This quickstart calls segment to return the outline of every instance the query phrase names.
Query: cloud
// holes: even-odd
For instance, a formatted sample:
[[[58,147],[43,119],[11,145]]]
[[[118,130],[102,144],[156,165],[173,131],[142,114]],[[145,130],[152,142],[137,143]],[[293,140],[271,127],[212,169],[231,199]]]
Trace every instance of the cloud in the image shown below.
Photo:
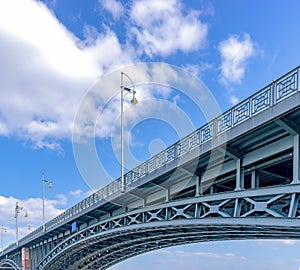
[[[99,0],[100,4],[108,11],[111,13],[114,19],[118,19],[122,16],[124,12],[124,7],[123,9],[122,3],[115,0]]]
[[[239,101],[239,100],[236,96],[232,95],[231,97],[230,95],[230,102],[232,105],[236,105]]]
[[[73,120],[78,106],[87,89],[91,86],[98,76],[121,65],[132,63],[134,57],[129,49],[124,51],[115,33],[108,29],[103,33],[92,36],[94,43],[79,40],[60,23],[52,12],[41,2],[29,0],[20,1],[12,0],[5,0],[0,2],[0,56],[1,60],[0,73],[0,134],[5,136],[16,135],[21,138],[33,142],[36,147],[42,148],[59,149],[58,140],[67,138],[71,140],[71,133],[73,126]]]
[[[183,66],[183,69],[187,70],[190,73],[197,77],[202,77],[203,74],[208,70],[212,69],[213,65],[208,63],[202,62],[204,63],[196,64],[198,65],[194,64],[188,65]]]
[[[15,212],[16,202],[18,202],[18,206],[23,208],[19,212],[18,216],[19,238],[21,238],[26,235],[29,231],[29,229],[32,230],[42,225],[42,198],[29,198],[22,200],[12,197],[6,197],[0,195],[0,224],[7,230],[3,236],[4,244],[5,247],[7,243],[15,241]],[[45,207],[45,213],[46,221],[51,219],[62,213],[65,210],[61,209],[66,206],[67,202],[66,196],[61,194],[62,195],[58,195],[56,199],[45,199],[44,203]],[[27,214],[25,218],[25,213]]]
[[[240,83],[243,77],[244,77],[247,61],[249,58],[253,57],[256,53],[255,45],[251,38],[249,34],[244,34],[242,38],[240,38],[236,35],[233,35],[219,44],[219,49],[221,56],[221,82],[225,84],[236,83]]]
[[[0,136],[9,136],[13,135],[30,142],[37,148],[47,148],[62,151],[59,141],[63,139],[71,139],[75,116],[81,101],[96,80],[101,76],[123,66],[137,62],[140,51],[135,48],[137,44],[133,42],[121,44],[116,33],[106,26],[101,34],[95,27],[85,25],[85,40],[80,40],[66,28],[42,2],[30,0],[2,0],[0,4],[0,56],[1,60],[0,71]],[[160,1],[146,1],[140,0],[132,3],[130,14],[133,23],[128,23],[125,30],[136,38],[140,50],[151,56],[158,55],[166,56],[179,50],[186,52],[193,51],[203,47],[206,41],[207,31],[207,25],[199,20],[200,11],[188,9],[179,1],[174,0]],[[108,117],[96,131],[97,137],[105,137],[111,135],[111,129],[119,114],[119,99],[115,99],[102,113]],[[104,0],[100,2],[105,9],[114,12],[115,19],[122,15],[124,9],[119,1],[108,1]],[[138,97],[148,98],[165,93],[164,98],[168,97],[169,91],[160,90],[150,94],[149,89],[139,89]],[[119,89],[119,77],[114,86],[105,88],[99,92],[100,100],[111,95],[112,89]],[[98,113],[104,108],[98,107],[89,108],[89,113]],[[201,72],[201,67],[189,66],[196,73]],[[157,76],[169,78],[170,74],[158,72]],[[135,72],[135,79],[146,74]]]
[[[242,261],[246,259],[246,257],[245,256],[241,256],[233,253],[225,253],[205,252],[190,252],[183,250],[179,250],[175,249],[171,250],[167,250],[158,250],[153,253],[158,254],[167,258],[170,257],[181,258],[192,258],[197,259],[195,258],[203,259],[207,259],[228,260],[238,260],[238,261],[242,260]]]
[[[179,0],[168,0],[164,1],[158,0],[153,1],[141,0],[133,3],[131,11],[131,18],[133,22],[133,26],[131,30],[133,36],[139,45],[142,51],[151,57],[155,55],[167,56],[179,50],[185,52],[195,51],[201,48],[205,45],[208,29],[207,25],[199,20],[199,12],[192,9],[186,10]]]
[[[265,240],[257,240],[255,241],[258,246],[276,246],[274,247],[281,245],[286,246],[290,246],[294,245],[299,242],[298,241],[293,239],[284,239],[272,240],[269,239]]]

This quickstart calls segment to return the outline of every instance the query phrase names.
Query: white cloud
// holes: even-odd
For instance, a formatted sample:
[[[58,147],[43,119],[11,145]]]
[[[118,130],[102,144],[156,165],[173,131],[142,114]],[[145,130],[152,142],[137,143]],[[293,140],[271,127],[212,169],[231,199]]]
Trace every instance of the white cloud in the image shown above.
[[[59,148],[58,140],[64,138],[71,138],[71,134],[74,116],[81,100],[86,91],[96,79],[100,75],[121,65],[132,63],[134,57],[130,50],[124,51],[119,42],[116,34],[108,29],[104,33],[93,36],[94,42],[89,44],[79,40],[62,25],[50,10],[40,2],[29,0],[18,1],[14,0],[2,0],[0,4],[0,57],[1,61],[0,70],[0,135],[15,135],[35,143],[36,147]]]
[[[82,191],[81,189],[77,189],[77,190],[70,191],[69,194],[71,196],[78,199],[82,199],[82,200],[93,194],[93,193],[97,191],[88,190],[87,192]]]
[[[272,240],[268,239],[266,240],[256,240],[256,244],[259,246],[275,246],[275,247],[280,245],[289,246],[294,245],[299,241],[292,239],[284,239]]]
[[[232,95],[231,97],[230,95],[230,102],[232,105],[236,105],[239,101],[239,100],[236,96]]]
[[[111,13],[114,19],[118,19],[123,15],[124,11],[124,9],[121,2],[114,0],[101,0],[99,1],[102,6]]]
[[[204,252],[190,252],[182,250],[174,250],[170,249],[172,250],[159,250],[154,252],[154,253],[168,257],[185,258],[191,258],[189,257],[195,258],[218,259],[223,260],[227,259],[238,260],[245,260],[246,258],[247,257],[236,255],[238,254],[230,253],[224,253]]]
[[[208,63],[199,63],[201,64],[187,65],[183,66],[183,69],[187,70],[190,73],[197,77],[201,77],[205,72],[213,67],[213,65]]]
[[[227,40],[222,41],[219,46],[221,57],[222,62],[221,65],[221,80],[224,84],[233,83],[240,83],[245,73],[246,65],[248,59],[255,55],[256,51],[255,50],[255,45],[251,38],[249,34],[245,34],[241,39],[235,35],[230,36]]]
[[[155,0],[153,1],[141,0],[133,3],[131,14],[131,18],[134,24],[131,31],[140,46],[141,50],[145,52],[149,56],[158,55],[167,56],[179,50],[186,52],[195,51],[204,46],[208,30],[207,25],[203,23],[199,20],[199,13],[195,10],[189,10],[188,12],[184,12],[184,6],[177,0]]]
[[[3,235],[3,241],[5,246],[9,243],[15,241],[15,212],[16,202],[18,202],[18,206],[23,208],[19,212],[18,216],[19,238],[21,238],[31,230],[36,228],[42,225],[42,198],[30,198],[22,200],[12,197],[6,197],[0,195],[0,224],[7,230]],[[58,195],[56,199],[45,199],[45,213],[46,221],[52,219],[64,211],[60,208],[63,208],[66,206],[67,200],[65,195]],[[25,217],[25,213],[27,213],[27,217]]]

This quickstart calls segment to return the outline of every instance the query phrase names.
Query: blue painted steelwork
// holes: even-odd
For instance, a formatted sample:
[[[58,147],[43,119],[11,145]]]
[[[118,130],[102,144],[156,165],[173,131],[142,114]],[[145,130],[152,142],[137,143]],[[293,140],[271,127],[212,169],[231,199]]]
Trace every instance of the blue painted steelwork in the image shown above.
[[[104,269],[124,259],[152,250],[169,246],[203,241],[254,238],[300,238],[300,229],[299,143],[300,107],[299,66],[197,130],[124,175],[128,192],[120,193],[121,183],[119,178],[69,209],[46,224],[46,233],[41,227],[19,240],[19,246],[12,245],[4,250],[4,256],[20,259],[22,247],[26,247],[31,257],[31,269]],[[220,166],[215,176],[215,169]]]
[[[0,261],[0,270],[3,269],[9,269],[18,270],[22,270],[22,267],[18,266],[13,260],[8,259],[4,259]]]

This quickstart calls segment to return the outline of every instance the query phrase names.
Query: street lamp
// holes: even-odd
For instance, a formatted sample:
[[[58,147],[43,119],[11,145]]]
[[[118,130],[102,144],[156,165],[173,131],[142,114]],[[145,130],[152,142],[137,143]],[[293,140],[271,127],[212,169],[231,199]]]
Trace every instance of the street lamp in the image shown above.
[[[23,209],[25,212],[24,216],[27,217],[28,215],[26,209],[25,211],[24,208],[18,205],[18,202],[16,202],[15,211],[16,227],[16,243],[17,247],[19,243],[18,242],[18,216],[19,214]]]
[[[43,232],[45,232],[45,186],[44,188],[45,183],[48,183],[48,188],[52,188],[53,186],[53,185],[52,181],[46,180],[45,181],[44,174],[43,172],[42,177],[42,206],[43,228]]]
[[[132,98],[131,103],[135,106],[138,102],[135,96],[136,92],[134,88],[134,86],[133,82],[130,77],[126,74],[122,72],[121,73],[121,192],[125,192],[124,170],[124,115],[124,102],[126,94],[131,93],[132,93]],[[131,88],[125,87],[123,82],[124,78],[124,75],[129,80],[131,84]]]
[[[1,252],[3,255],[3,233],[8,231],[7,230],[5,227],[1,226]]]

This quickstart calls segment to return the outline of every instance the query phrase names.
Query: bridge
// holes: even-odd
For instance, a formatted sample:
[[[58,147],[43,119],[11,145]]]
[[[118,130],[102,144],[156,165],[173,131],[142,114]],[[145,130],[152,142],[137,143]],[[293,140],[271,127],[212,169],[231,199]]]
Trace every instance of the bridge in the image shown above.
[[[245,239],[300,239],[300,171],[299,163],[300,99],[299,66],[260,90],[245,100],[127,173],[125,174],[126,192],[121,192],[121,179],[116,180],[67,210],[38,229],[6,248],[0,258],[0,269],[58,270],[73,269],[105,269],[131,257],[154,250],[177,245],[210,241]]]

